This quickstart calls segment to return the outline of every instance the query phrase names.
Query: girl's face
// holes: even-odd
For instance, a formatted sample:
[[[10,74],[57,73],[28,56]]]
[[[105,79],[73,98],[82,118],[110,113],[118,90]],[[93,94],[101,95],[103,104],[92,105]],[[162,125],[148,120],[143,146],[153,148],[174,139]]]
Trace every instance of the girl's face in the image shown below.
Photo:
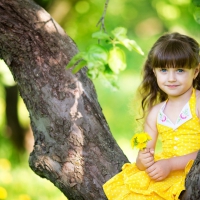
[[[188,89],[192,87],[193,81],[195,79],[199,72],[199,66],[196,68],[189,69],[187,68],[156,68],[154,69],[154,73],[156,77],[159,88],[169,96],[178,96],[184,94]]]

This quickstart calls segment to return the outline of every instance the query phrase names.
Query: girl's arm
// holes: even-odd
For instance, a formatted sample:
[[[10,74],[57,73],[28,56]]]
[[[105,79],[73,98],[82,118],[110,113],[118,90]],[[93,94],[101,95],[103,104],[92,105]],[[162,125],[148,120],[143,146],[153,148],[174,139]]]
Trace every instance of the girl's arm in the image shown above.
[[[156,181],[160,181],[166,178],[172,171],[181,170],[185,169],[185,168],[187,164],[190,160],[194,160],[196,158],[197,154],[198,151],[182,156],[179,156],[167,159],[163,159],[156,162],[151,166],[147,169],[146,170],[146,171],[151,178],[152,179]]]
[[[195,159],[197,155],[198,151],[191,153],[183,156],[173,157],[169,159],[169,163],[171,167],[171,171],[181,170],[185,168],[187,164],[190,160],[195,160]]]
[[[157,104],[159,105],[154,106],[150,111],[147,117],[145,122],[144,127],[145,132],[146,132],[151,136],[152,140],[149,141],[147,145],[147,148],[152,149],[154,150],[155,148],[158,135],[157,126],[156,127],[157,122],[157,118],[158,112],[161,106],[161,104]]]
[[[150,167],[154,162],[154,152],[155,146],[157,139],[157,127],[156,129],[157,114],[160,107],[161,106],[154,106],[149,113],[146,119],[144,126],[144,131],[148,133],[151,137],[153,139],[149,141],[147,145],[147,148],[143,150],[138,152],[138,155],[136,161],[136,166],[141,170],[146,170],[146,168]]]

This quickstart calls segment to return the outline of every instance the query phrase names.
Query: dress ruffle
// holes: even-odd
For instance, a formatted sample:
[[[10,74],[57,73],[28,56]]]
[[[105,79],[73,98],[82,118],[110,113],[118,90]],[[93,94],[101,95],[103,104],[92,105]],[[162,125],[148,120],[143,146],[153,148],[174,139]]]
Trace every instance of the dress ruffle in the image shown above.
[[[109,200],[166,200],[178,200],[179,194],[180,196],[181,191],[185,189],[184,184],[186,175],[189,171],[193,163],[192,159],[186,166],[185,170],[175,171],[170,174],[165,180],[156,182],[156,181],[151,180],[147,173],[144,171],[140,171],[134,163],[127,163],[122,167],[122,171],[107,182],[103,187],[106,194]]]

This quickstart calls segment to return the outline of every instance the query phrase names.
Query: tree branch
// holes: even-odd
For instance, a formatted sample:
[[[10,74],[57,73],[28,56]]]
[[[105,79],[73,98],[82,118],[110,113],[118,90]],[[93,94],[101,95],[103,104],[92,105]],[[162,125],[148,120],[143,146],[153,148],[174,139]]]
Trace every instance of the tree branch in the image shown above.
[[[109,1],[110,0],[106,0],[103,13],[101,17],[96,26],[98,27],[100,24],[100,30],[104,30],[102,31],[106,32],[105,23],[105,17],[108,5]]]

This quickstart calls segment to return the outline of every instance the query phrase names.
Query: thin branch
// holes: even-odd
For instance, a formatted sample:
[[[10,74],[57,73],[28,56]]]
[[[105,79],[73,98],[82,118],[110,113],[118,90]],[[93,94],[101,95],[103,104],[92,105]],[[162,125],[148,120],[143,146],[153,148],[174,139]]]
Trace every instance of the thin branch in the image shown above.
[[[106,0],[103,13],[101,17],[96,26],[99,26],[100,24],[100,30],[104,30],[102,31],[106,32],[105,23],[105,17],[108,5],[109,1],[110,0]]]
[[[58,30],[54,21],[51,17],[49,20],[40,22],[41,21],[37,22],[33,22],[36,24],[42,24],[44,25],[40,28],[43,28],[47,23],[51,21],[53,24],[57,32],[58,32]]]

